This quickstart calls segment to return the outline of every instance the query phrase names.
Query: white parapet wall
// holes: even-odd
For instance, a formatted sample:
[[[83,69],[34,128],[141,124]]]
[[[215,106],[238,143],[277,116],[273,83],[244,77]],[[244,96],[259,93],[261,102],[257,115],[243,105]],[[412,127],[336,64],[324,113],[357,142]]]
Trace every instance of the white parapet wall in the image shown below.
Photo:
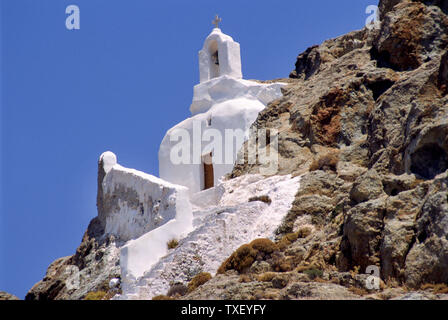
[[[110,152],[106,152],[101,156],[100,161],[103,165],[105,174],[102,179],[99,200],[99,217],[105,228],[106,233],[115,235],[119,240],[126,241],[137,238],[146,233],[165,224],[174,219],[179,219],[181,215],[183,220],[191,219],[191,207],[187,188],[182,186],[173,184],[143,172],[123,167],[116,162],[116,156]]]
[[[167,242],[191,231],[193,218],[188,189],[182,186],[173,184],[148,174],[136,170],[123,167],[117,163],[116,156],[111,152],[105,152],[100,156],[99,167],[98,214],[106,233],[115,235],[120,242],[128,242],[122,247],[120,262],[123,276],[139,276],[156,261],[167,252]]]
[[[169,250],[167,245],[169,241],[179,239],[184,237],[193,230],[192,218],[180,215],[179,217],[170,221],[164,225],[145,234],[138,239],[129,241],[126,245],[121,248],[120,255],[120,263],[122,278],[124,285],[134,281],[142,276],[149,270],[163,257],[168,254]],[[191,206],[190,211],[191,214]]]

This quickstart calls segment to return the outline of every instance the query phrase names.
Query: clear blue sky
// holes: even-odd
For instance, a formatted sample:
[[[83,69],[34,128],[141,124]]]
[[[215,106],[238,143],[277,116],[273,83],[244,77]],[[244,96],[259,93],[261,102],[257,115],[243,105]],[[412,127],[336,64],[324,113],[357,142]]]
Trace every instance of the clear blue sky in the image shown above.
[[[177,0],[152,1],[146,0],[1,0],[1,142],[0,289],[24,297],[27,291],[44,276],[47,266],[57,258],[73,254],[89,222],[96,214],[96,191],[97,159],[102,152],[110,150],[116,153],[120,164],[158,175],[157,151],[165,131],[188,116],[194,85],[199,82],[197,53],[212,28],[211,22],[216,12],[223,17],[222,30],[241,44],[243,73],[245,79],[267,79],[287,77],[294,66],[296,56],[310,46],[362,27],[366,18],[365,8],[378,0],[332,0],[310,1],[286,0]],[[72,3],[80,7],[81,29],[68,31],[65,26],[65,8]]]

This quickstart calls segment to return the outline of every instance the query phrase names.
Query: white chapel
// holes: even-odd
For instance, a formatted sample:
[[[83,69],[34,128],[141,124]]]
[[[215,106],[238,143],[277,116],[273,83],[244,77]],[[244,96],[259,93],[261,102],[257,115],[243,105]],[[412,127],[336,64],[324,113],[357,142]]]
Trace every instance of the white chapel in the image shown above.
[[[239,150],[244,143],[244,139],[233,138],[229,135],[233,132],[244,132],[243,138],[247,139],[250,126],[256,119],[260,111],[264,109],[269,102],[282,96],[280,88],[285,84],[279,83],[264,84],[243,79],[241,63],[240,44],[228,35],[224,34],[218,26],[219,20],[217,16],[214,22],[216,26],[205,40],[203,47],[199,52],[199,83],[194,88],[192,103],[190,107],[191,117],[185,120],[168,130],[160,145],[159,154],[159,174],[161,178],[169,182],[188,187],[191,195],[217,185],[220,179],[232,170]]]
[[[159,151],[159,178],[143,172],[121,166],[117,161],[116,155],[109,151],[102,154],[99,159],[98,192],[98,218],[104,227],[106,233],[115,235],[116,239],[125,243],[120,249],[120,263],[123,297],[132,299],[140,297],[140,280],[147,276],[151,277],[151,270],[157,270],[157,262],[168,254],[169,250],[166,243],[173,239],[182,239],[195,230],[194,209],[199,202],[203,204],[212,203],[220,188],[212,188],[219,184],[221,178],[233,169],[238,152],[249,135],[249,128],[269,102],[282,96],[281,91],[282,83],[273,83],[267,84],[243,79],[241,66],[240,45],[218,28],[219,19],[215,19],[216,26],[205,40],[203,48],[199,51],[199,83],[193,89],[193,100],[190,107],[191,116],[167,131],[161,143]],[[162,292],[169,283],[160,277],[154,277],[163,282],[160,286],[147,286]],[[232,237],[236,248],[246,241],[247,234],[243,238]],[[228,254],[225,250],[219,253],[223,256]],[[287,190],[297,190],[293,188],[283,188]],[[294,185],[297,180],[290,180]],[[269,220],[276,218],[269,215]]]

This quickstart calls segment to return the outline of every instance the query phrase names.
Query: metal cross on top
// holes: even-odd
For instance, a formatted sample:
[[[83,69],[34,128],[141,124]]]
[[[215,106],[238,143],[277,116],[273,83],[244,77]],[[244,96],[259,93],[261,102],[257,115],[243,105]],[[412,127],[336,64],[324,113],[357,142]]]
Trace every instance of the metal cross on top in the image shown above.
[[[220,16],[216,15],[214,21],[213,19],[212,24],[216,25],[215,26],[215,28],[219,28],[219,24],[222,20],[223,19],[218,17]]]

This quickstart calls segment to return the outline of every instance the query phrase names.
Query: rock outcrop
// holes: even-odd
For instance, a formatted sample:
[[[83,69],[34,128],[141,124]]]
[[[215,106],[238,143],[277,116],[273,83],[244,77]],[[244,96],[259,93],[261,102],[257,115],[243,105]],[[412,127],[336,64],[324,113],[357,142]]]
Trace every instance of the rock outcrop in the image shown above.
[[[25,300],[73,300],[84,299],[89,292],[105,292],[112,296],[120,292],[120,285],[114,285],[112,289],[108,283],[113,279],[120,279],[121,273],[119,262],[119,245],[115,236],[111,235],[105,233],[105,224],[99,217],[95,217],[90,223],[84,235],[81,243],[74,255],[58,259],[51,264],[48,268],[45,277],[33,286],[27,294]],[[99,213],[104,211],[103,190],[101,183],[105,175],[104,162],[100,159],[98,167],[98,199],[97,204]]]
[[[297,80],[284,89],[284,97],[272,103],[259,115],[254,127],[279,129],[279,173],[302,175],[302,184],[292,208],[278,231],[280,235],[292,231],[304,221],[311,221],[320,232],[308,239],[309,250],[324,243],[337,243],[335,250],[323,263],[322,269],[337,269],[340,273],[360,268],[363,272],[370,265],[379,266],[382,280],[417,288],[426,283],[448,283],[448,106],[447,83],[448,30],[447,1],[418,1],[380,0],[381,25],[379,29],[356,31],[308,49],[298,56],[295,70],[289,76]],[[244,164],[235,167],[230,177],[257,172],[257,166]],[[319,251],[307,252],[309,261]],[[321,163],[334,163],[323,167]]]
[[[0,301],[11,300],[20,300],[19,298],[13,295],[3,291],[0,291]]]
[[[27,294],[25,300],[75,300],[84,299],[89,292],[96,292],[101,291],[107,293],[112,296],[120,292],[120,287],[110,288],[109,283],[111,279],[120,279],[119,252],[114,237],[104,235],[104,230],[99,222],[96,217],[91,222],[83,238],[81,245],[77,248],[76,253],[72,256],[60,258],[53,262],[48,268],[45,277],[39,282],[34,285]]]

